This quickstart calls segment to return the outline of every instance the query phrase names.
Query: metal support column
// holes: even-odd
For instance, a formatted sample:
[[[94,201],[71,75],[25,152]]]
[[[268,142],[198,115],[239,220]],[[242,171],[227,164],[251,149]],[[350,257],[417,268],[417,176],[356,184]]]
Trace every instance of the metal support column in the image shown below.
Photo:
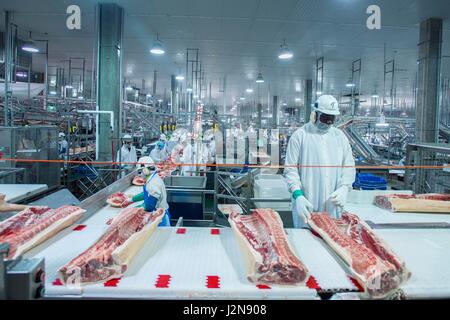
[[[257,125],[259,129],[262,128],[262,104],[258,102],[257,107]]]
[[[5,31],[4,35],[5,51],[4,59],[5,73],[5,88],[4,111],[4,122],[5,126],[13,125],[10,120],[11,98],[12,94],[10,84],[12,80],[13,68],[13,38],[11,20],[11,14],[9,11],[5,11]],[[30,77],[30,75],[27,76]]]
[[[272,118],[272,128],[276,129],[278,125],[278,96],[273,96],[273,101]]]
[[[311,109],[312,101],[312,80],[310,79],[306,80],[305,79],[304,96],[304,119],[305,123],[308,123],[310,120]]]
[[[436,19],[432,18],[421,22],[420,26],[418,68],[418,86],[416,112],[416,127],[415,134],[417,143],[423,142],[434,143],[438,142],[439,128],[439,90],[442,38],[442,19]],[[422,169],[417,169],[414,191],[419,192],[424,188],[425,181],[429,181],[432,177],[430,170]],[[430,165],[434,165],[438,164],[423,160],[426,154],[421,150],[416,153],[415,165],[420,166],[425,164]]]
[[[98,114],[97,139],[97,160],[104,161],[114,160],[115,154],[119,147],[119,141],[121,130],[120,126],[121,120],[122,82],[122,56],[123,18],[124,12],[122,8],[115,4],[100,4],[98,12],[98,21],[99,25],[98,32],[98,61],[97,65],[98,75],[98,81],[97,102],[99,111],[112,111],[114,115],[114,127],[112,132],[109,116],[102,114]]]
[[[439,84],[441,57],[442,39],[442,19],[436,19],[432,18],[421,22],[420,27],[420,31],[418,67],[418,88],[416,112],[416,142],[437,142],[439,130]]]

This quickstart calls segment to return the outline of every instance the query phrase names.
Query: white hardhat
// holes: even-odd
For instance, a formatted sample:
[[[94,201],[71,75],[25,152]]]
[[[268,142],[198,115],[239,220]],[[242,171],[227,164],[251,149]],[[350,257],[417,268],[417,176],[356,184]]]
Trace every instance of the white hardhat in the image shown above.
[[[163,133],[161,134],[159,139],[162,141],[166,142],[167,140],[167,138],[165,134]]]
[[[154,166],[154,162],[152,158],[149,156],[142,156],[138,161],[137,167],[139,168],[142,167],[149,167]]]
[[[64,137],[65,137],[65,134],[62,132],[59,133],[59,138]]]
[[[131,135],[129,134],[124,134],[123,136],[123,140],[132,140],[133,139]]]
[[[321,95],[316,102],[315,107],[315,111],[317,111],[330,115],[340,115],[339,107],[339,103],[338,102],[333,96],[329,95]]]

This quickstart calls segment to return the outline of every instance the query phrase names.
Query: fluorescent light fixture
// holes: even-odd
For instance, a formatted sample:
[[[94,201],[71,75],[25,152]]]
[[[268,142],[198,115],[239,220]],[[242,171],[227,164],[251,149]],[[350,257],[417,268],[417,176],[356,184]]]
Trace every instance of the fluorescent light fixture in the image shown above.
[[[302,100],[299,98],[295,98],[296,103],[297,102],[300,102]]]
[[[133,89],[134,88],[130,85],[129,85],[125,88],[127,92],[128,91],[132,91]]]
[[[79,96],[78,98],[79,100],[83,100],[85,98],[83,96]]]
[[[151,94],[147,94],[146,96],[147,98],[151,98],[153,96]]]
[[[287,106],[287,103],[283,102],[282,104],[283,106]]]
[[[158,39],[158,35],[157,38],[157,39],[154,43],[151,49],[150,48],[150,53],[154,54],[155,55],[162,55],[166,52],[165,51],[163,48],[162,42]]]
[[[68,89],[73,89],[73,86],[69,85],[66,85],[65,88]]]
[[[178,75],[177,77],[176,75],[176,80],[181,81],[185,80],[184,79],[184,76],[180,75]]]
[[[253,93],[253,89],[249,88],[247,88],[246,91],[248,93]]]
[[[30,41],[25,42],[22,46],[22,50],[31,53],[38,53],[39,51],[39,50],[36,45],[35,45],[33,41],[30,40]]]
[[[55,95],[58,93],[55,91],[50,91],[49,94],[51,95]]]
[[[264,79],[261,73],[262,72],[258,73],[256,80],[256,83],[264,83]]]
[[[240,100],[245,100],[247,98],[244,97],[240,97]]]
[[[346,87],[355,87],[355,84],[353,83],[348,83],[347,82]]]
[[[17,71],[16,76],[20,78],[24,78],[27,77],[27,73],[23,72],[18,72]]]
[[[372,98],[379,98],[379,95],[375,94],[370,97]]]
[[[322,91],[317,91],[316,94],[318,95],[322,95]]]
[[[197,95],[193,95],[193,98],[196,99],[199,97]]]
[[[283,43],[280,47],[279,54],[278,53],[278,58],[282,60],[287,60],[292,58],[293,56],[293,55],[292,51],[290,51],[286,43],[286,41],[285,39]]]
[[[158,102],[161,103],[164,101],[161,99],[159,99]]]
[[[376,123],[375,125],[378,127],[389,127],[389,123]]]
[[[186,91],[188,92],[192,92],[192,88],[187,88]]]

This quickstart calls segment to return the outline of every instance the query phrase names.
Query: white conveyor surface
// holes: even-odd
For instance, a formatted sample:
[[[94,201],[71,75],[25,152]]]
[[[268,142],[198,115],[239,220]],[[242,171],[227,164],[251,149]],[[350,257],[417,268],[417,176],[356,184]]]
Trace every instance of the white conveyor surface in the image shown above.
[[[0,193],[6,194],[6,201],[12,203],[18,202],[22,200],[35,195],[39,193],[48,189],[48,186],[45,184],[0,184]]]
[[[106,221],[119,213],[121,209],[105,207],[82,223],[85,227],[78,231],[68,228],[50,240],[27,253],[24,257],[45,257],[46,265],[46,297],[58,297],[133,298],[224,299],[318,299],[317,291],[304,286],[271,286],[271,288],[262,288],[248,281],[242,255],[231,229],[227,228],[185,228],[159,227],[135,257],[122,279],[114,286],[107,286],[103,283],[85,286],[81,289],[63,286],[58,283],[57,269],[61,267],[93,244],[107,228]],[[287,229],[289,240],[298,256],[322,289],[357,290],[343,270],[324,245],[322,241],[306,230]],[[214,286],[215,279],[219,279],[219,288],[207,288],[208,278],[210,276],[210,286]],[[142,188],[131,187],[125,193],[137,194]],[[170,278],[165,288],[164,282]],[[179,230],[185,230],[181,234]]]
[[[375,232],[381,236],[399,256],[403,258],[407,267],[412,274],[411,278],[401,288],[405,293],[407,298],[450,298],[450,230],[446,229],[411,229],[407,230],[397,229],[376,229]]]
[[[374,196],[377,194],[390,194],[394,193],[405,194],[412,194],[412,191],[350,191],[347,203],[345,206],[345,210],[356,214],[365,221],[369,220],[375,223],[436,223],[443,222],[450,223],[450,214],[433,214],[394,212],[372,205]]]

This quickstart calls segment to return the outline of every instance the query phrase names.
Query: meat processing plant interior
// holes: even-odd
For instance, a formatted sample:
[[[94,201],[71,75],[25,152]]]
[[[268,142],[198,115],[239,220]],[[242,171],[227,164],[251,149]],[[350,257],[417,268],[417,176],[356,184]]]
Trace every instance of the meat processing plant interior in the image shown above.
[[[450,299],[450,0],[84,0],[62,1],[38,0],[0,0],[0,300],[225,300],[229,301],[312,300],[389,300]]]

